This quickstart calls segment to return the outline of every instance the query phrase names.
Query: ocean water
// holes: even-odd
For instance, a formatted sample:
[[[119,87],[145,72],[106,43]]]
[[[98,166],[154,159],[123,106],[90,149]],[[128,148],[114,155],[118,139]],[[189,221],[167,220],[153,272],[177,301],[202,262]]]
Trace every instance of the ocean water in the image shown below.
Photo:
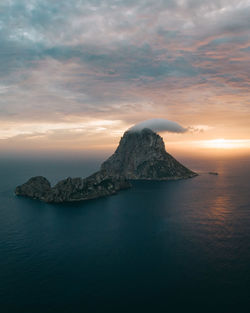
[[[53,183],[68,176],[86,176],[99,168],[100,160],[85,160],[27,159],[1,158],[0,163],[0,313],[87,312],[131,313],[139,312],[184,312],[235,313],[250,312],[250,159],[182,160],[186,165],[202,173],[197,177],[187,180],[163,182],[134,182],[132,189],[123,191],[114,196],[74,204],[52,205],[29,199],[16,197],[13,192],[15,186],[24,182],[33,175],[44,175]],[[218,171],[220,176],[207,175],[207,171]]]

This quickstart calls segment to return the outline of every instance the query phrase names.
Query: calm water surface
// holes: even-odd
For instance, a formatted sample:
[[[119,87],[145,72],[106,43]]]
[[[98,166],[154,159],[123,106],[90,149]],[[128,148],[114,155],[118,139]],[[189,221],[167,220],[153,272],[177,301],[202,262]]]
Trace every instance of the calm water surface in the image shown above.
[[[44,175],[53,183],[68,176],[87,176],[98,168],[100,162],[96,160],[18,160],[1,158],[0,163],[0,312],[38,313],[43,312],[108,312],[113,313],[131,312],[202,312],[250,312],[250,159],[232,160],[186,160],[185,164],[203,173],[198,177],[187,180],[167,182],[135,182],[134,188],[121,192],[114,196],[75,204],[53,205],[14,196],[13,189],[33,175]],[[206,171],[219,171],[219,176],[207,175]]]

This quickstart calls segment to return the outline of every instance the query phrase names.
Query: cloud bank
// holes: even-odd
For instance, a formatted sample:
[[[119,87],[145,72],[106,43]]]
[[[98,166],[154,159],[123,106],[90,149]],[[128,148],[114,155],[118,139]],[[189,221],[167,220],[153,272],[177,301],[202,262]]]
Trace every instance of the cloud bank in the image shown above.
[[[212,104],[217,103],[218,107],[227,106],[229,113],[234,107],[234,98],[239,94],[242,111],[249,107],[249,92],[250,6],[250,0],[213,0],[209,1],[193,0],[168,0],[164,1],[142,0],[128,1],[106,0],[78,0],[66,1],[34,0],[30,1],[18,0],[2,0],[0,4],[0,95],[0,120],[19,120],[32,121],[50,118],[53,122],[72,114],[87,116],[106,115],[113,118],[133,121],[133,115],[136,107],[141,106],[140,111],[144,112],[148,111],[148,106],[160,111],[162,106],[171,106],[177,110],[182,110],[191,105],[198,111],[203,111],[203,103]],[[124,112],[130,113],[130,117],[125,116]]]
[[[187,131],[187,129],[182,127],[182,126],[175,122],[166,119],[156,118],[157,119],[152,119],[148,120],[138,123],[129,129],[131,131],[140,131],[145,128],[148,128],[156,132],[166,132],[179,133],[183,133]]]
[[[180,120],[183,125],[208,125],[214,136],[232,133],[233,137],[244,138],[250,135],[250,0],[125,0],[62,0],[58,1],[44,0],[0,0],[0,138],[8,138],[28,132],[32,135],[45,129],[48,134],[59,133],[59,126],[71,137],[75,124],[98,120],[122,121],[116,131],[121,132],[138,121],[167,116],[171,121]],[[191,129],[184,136],[206,136],[202,130]],[[54,136],[45,139],[52,144],[56,142]],[[96,136],[97,127],[93,127],[93,132]],[[107,130],[107,136],[113,136]],[[76,143],[76,139],[72,139],[72,144]],[[19,144],[21,139],[17,137]]]

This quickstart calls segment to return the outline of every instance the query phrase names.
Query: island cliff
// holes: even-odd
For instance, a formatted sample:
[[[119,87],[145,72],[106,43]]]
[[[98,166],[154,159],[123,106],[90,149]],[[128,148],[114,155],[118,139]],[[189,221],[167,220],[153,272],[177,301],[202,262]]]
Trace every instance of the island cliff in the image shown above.
[[[45,178],[41,176],[34,177],[30,179],[22,185],[16,187],[15,193],[19,196],[25,196],[44,201],[57,203],[79,201],[92,199],[115,194],[117,191],[131,187],[129,180],[171,180],[189,178],[198,175],[181,164],[169,154],[165,151],[164,139],[150,129],[144,129],[140,131],[134,131],[130,130],[126,131],[120,141],[119,145],[114,154],[103,163],[99,171],[86,178],[68,178],[59,182],[52,188],[50,182]]]
[[[123,176],[127,179],[136,180],[164,180],[177,179],[190,178],[197,175],[197,174],[187,168],[180,163],[169,154],[166,151],[164,142],[161,136],[149,129],[146,128],[140,131],[126,131],[121,139],[118,147],[113,155],[101,165],[101,169],[106,171],[111,175],[116,175],[118,174]]]

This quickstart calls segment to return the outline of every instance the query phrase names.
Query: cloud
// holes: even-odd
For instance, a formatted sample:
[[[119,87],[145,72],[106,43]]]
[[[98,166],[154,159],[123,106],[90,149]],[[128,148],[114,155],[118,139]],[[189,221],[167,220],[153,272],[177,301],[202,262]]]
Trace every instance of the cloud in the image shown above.
[[[148,120],[138,123],[129,129],[131,131],[140,131],[145,128],[148,128],[156,132],[166,132],[179,133],[183,133],[187,131],[189,129],[184,128],[176,122],[165,119],[157,118],[156,119],[152,119]]]
[[[187,130],[193,133],[202,133],[202,132],[210,130],[214,128],[215,127],[213,127],[206,125],[193,125],[195,126],[190,126],[186,129],[189,129]]]
[[[0,5],[0,95],[0,132],[3,133],[3,122],[22,123],[32,125],[32,123],[72,123],[75,119],[96,118],[123,121],[127,126],[139,121],[167,115],[172,120],[179,120],[181,111],[181,122],[185,125],[210,124],[209,117],[213,116],[213,127],[217,124],[228,126],[239,119],[244,119],[246,125],[250,125],[249,91],[250,87],[249,53],[250,41],[250,0],[161,0],[157,1],[149,0],[71,0],[52,1],[48,0],[1,0]],[[202,128],[194,127],[187,135],[202,133]]]

